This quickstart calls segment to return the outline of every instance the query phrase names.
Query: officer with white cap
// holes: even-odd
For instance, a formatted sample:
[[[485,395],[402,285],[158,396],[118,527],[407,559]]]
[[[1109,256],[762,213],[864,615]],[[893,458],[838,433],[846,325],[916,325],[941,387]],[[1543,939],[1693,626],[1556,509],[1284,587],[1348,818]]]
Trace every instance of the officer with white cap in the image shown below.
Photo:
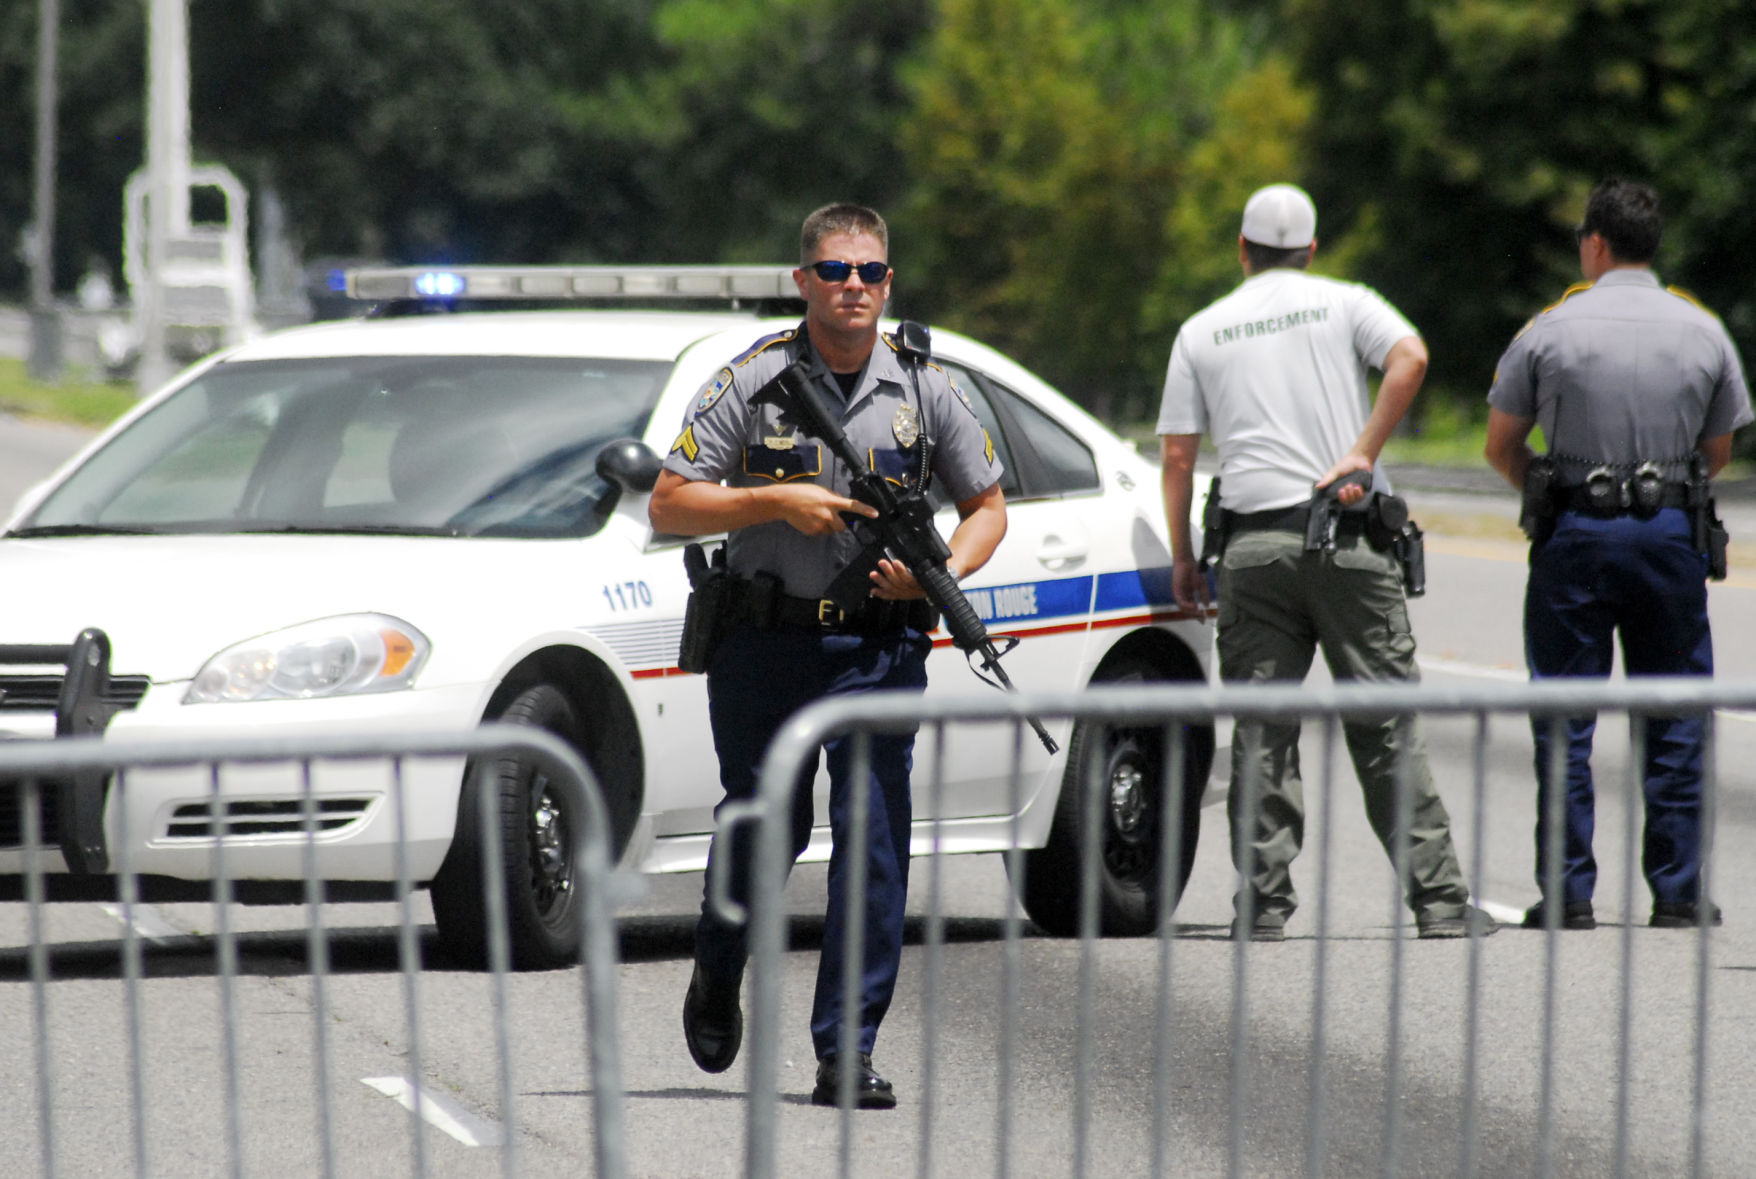
[[[1173,590],[1184,610],[1204,609],[1208,589],[1188,526],[1200,436],[1210,434],[1219,455],[1222,553],[1217,565],[1219,659],[1222,680],[1252,683],[1303,680],[1319,646],[1336,681],[1409,682],[1418,680],[1401,568],[1384,522],[1392,512],[1389,483],[1375,465],[1380,449],[1408,408],[1424,379],[1428,353],[1412,325],[1371,289],[1306,273],[1316,247],[1316,211],[1308,195],[1292,184],[1274,184],[1252,194],[1244,210],[1238,249],[1245,282],[1184,323],[1173,345],[1157,430],[1162,437],[1164,495],[1173,550]],[[1395,860],[1398,776],[1407,790],[1405,895],[1422,938],[1486,935],[1495,929],[1492,920],[1469,903],[1443,803],[1434,789],[1418,727],[1410,717],[1349,719],[1343,727],[1374,831]],[[1228,812],[1240,881],[1234,937],[1280,941],[1297,902],[1289,868],[1303,841],[1303,808],[1297,719],[1239,725],[1234,735]],[[1312,549],[1307,537],[1313,511],[1327,510],[1330,486],[1343,509],[1325,542]],[[1375,404],[1366,386],[1368,367],[1384,371]]]

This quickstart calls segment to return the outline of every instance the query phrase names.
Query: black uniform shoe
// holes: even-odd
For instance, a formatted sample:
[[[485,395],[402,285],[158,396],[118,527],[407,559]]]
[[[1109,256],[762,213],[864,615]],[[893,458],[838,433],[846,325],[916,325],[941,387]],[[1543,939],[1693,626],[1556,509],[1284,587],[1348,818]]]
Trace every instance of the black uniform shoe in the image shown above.
[[[1564,901],[1561,914],[1560,927],[1569,930],[1592,930],[1597,927],[1592,901]],[[1546,929],[1546,912],[1544,902],[1540,902],[1525,911],[1521,925],[1528,929]]]
[[[1421,939],[1436,939],[1491,936],[1498,928],[1497,924],[1489,914],[1475,906],[1466,906],[1462,913],[1452,916],[1431,916],[1423,914],[1416,914],[1417,936]]]
[[[896,1105],[896,1098],[891,1084],[874,1071],[869,1054],[859,1053],[855,1062],[853,1106],[863,1109],[893,1109]],[[837,1054],[832,1054],[819,1060],[815,1086],[811,1095],[812,1104],[822,1106],[838,1106],[840,1072]]]
[[[722,986],[710,983],[697,963],[683,1004],[683,1028],[688,1049],[696,1064],[707,1073],[722,1073],[734,1062],[741,1046],[743,1022],[738,985]]]
[[[1655,902],[1649,923],[1652,928],[1692,928],[1701,923],[1701,914],[1695,902]],[[1723,916],[1719,907],[1711,902],[1702,902],[1705,907],[1706,924],[1716,926],[1723,925]]]

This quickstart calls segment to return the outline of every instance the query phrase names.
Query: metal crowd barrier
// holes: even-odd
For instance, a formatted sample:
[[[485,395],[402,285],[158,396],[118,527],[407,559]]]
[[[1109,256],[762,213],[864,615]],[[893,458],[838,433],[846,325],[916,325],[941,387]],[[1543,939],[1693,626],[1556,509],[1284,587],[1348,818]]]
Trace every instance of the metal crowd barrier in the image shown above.
[[[532,759],[553,788],[573,796],[586,820],[571,836],[584,885],[579,910],[582,942],[581,965],[596,1175],[615,1178],[627,1174],[622,1067],[616,1024],[618,951],[612,916],[610,825],[596,779],[574,750],[546,732],[523,726],[493,725],[459,733],[390,732],[351,738],[219,739],[152,743],[77,739],[0,742],[0,780],[14,789],[25,849],[44,845],[39,801],[74,773],[113,773],[110,790],[125,797],[130,772],[150,768],[199,766],[211,781],[212,814],[221,815],[221,767],[286,763],[296,767],[303,792],[304,851],[316,1164],[310,1171],[288,1159],[282,1164],[302,1174],[358,1173],[359,1159],[344,1169],[337,1157],[336,1093],[331,1088],[330,942],[324,923],[325,888],[315,869],[320,813],[312,783],[314,763],[385,762],[397,839],[395,896],[400,916],[397,938],[407,1049],[406,1075],[381,1079],[382,1090],[409,1108],[411,1173],[429,1173],[423,1126],[428,1113],[446,1114],[423,1074],[423,1058],[435,1051],[421,1015],[422,961],[406,855],[406,824],[411,801],[404,786],[404,765],[417,759],[474,757],[485,785],[498,757],[515,754]],[[56,1076],[80,1067],[58,1052],[49,1028],[49,993],[54,977],[44,918],[48,880],[38,857],[27,855],[23,881],[28,910],[28,963],[34,1044],[9,1053],[15,1077],[33,1073],[40,1154],[34,1162],[15,1156],[0,1172],[53,1176],[83,1169],[79,1163],[61,1165],[57,1129],[76,1136],[91,1112]],[[148,1069],[142,1030],[143,939],[134,919],[140,907],[140,882],[132,866],[125,806],[111,864],[122,925],[121,970],[124,981],[125,1050],[132,1159],[106,1159],[101,1173],[171,1174],[151,1161],[149,1134],[154,1106],[195,1081]],[[507,1009],[510,957],[497,790],[477,790],[484,841],[482,864],[499,1109],[484,1123],[487,1139],[497,1140],[501,1174],[519,1174],[520,1131]],[[213,841],[213,889],[226,1175],[245,1174],[240,1063],[253,1047],[241,1041],[237,995],[240,966],[239,938],[227,913],[237,886],[223,833]],[[179,1130],[169,1112],[155,1122]]]
[[[823,701],[798,714],[775,739],[756,798],[723,814],[721,823],[755,823],[758,864],[747,914],[710,881],[722,912],[751,922],[746,1048],[748,1081],[743,1173],[753,1178],[800,1173],[792,1144],[806,1115],[778,1092],[780,1054],[797,1055],[806,1035],[796,1012],[783,1024],[790,792],[798,770],[833,735],[854,734],[854,781],[865,779],[871,734],[920,726],[939,749],[958,724],[1011,725],[1014,812],[1020,800],[1026,717],[1133,728],[1163,725],[1165,744],[1163,864],[1177,863],[1184,723],[1305,719],[1306,789],[1316,786],[1320,836],[1295,867],[1319,880],[1300,911],[1315,933],[1275,945],[1230,940],[1230,929],[1182,930],[1166,919],[1157,938],[1122,942],[1098,937],[1098,790],[1086,790],[1077,944],[1032,935],[1010,893],[1001,925],[992,1073],[977,1080],[947,1047],[970,1034],[950,1023],[946,987],[948,915],[939,855],[917,863],[911,894],[921,906],[921,868],[927,869],[919,970],[905,958],[897,1005],[918,1002],[918,1044],[893,1010],[879,1049],[892,1066],[919,1052],[896,1114],[841,1109],[833,1174],[1157,1175],[1334,1174],[1731,1174],[1749,1161],[1725,1132],[1710,1166],[1707,1135],[1710,1049],[1735,1076],[1750,1039],[1735,1013],[1715,1022],[1709,1000],[1718,930],[1648,935],[1636,892],[1642,725],[1633,724],[1626,782],[1597,774],[1599,802],[1626,789],[1621,930],[1588,935],[1548,931],[1405,946],[1410,927],[1397,873],[1390,878],[1389,926],[1346,935],[1331,920],[1338,903],[1335,802],[1338,731],[1345,719],[1412,715],[1466,732],[1468,798],[1443,785],[1466,879],[1479,892],[1487,858],[1489,755],[1506,754],[1534,800],[1530,717],[1553,723],[1586,712],[1650,715],[1707,714],[1704,846],[1711,850],[1717,798],[1714,710],[1756,707],[1756,682],[1646,679],[1465,686],[1400,685],[1111,687],[1066,694],[986,694],[954,699],[887,693]],[[1635,1059],[1636,1039],[1667,1062],[1670,1077],[1689,1059],[1684,1122],[1656,1149],[1632,1138],[1632,1112],[1653,1100]],[[1430,1038],[1406,1011],[1463,972],[1462,1042],[1436,1079]],[[1576,1038],[1588,991],[1613,981],[1610,1069],[1570,1061],[1557,1037]],[[1364,1027],[1383,1045],[1376,1063],[1342,1051],[1337,972],[1383,981],[1383,1012],[1346,1010],[1350,1035]],[[1029,971],[1065,970],[1068,946],[1078,951],[1070,1030],[1020,1006]],[[1020,1054],[1054,1035],[1072,1044],[1051,1110],[1023,1090]],[[850,862],[846,1011],[855,1011],[865,879],[858,856]],[[1520,904],[1536,900],[1530,825],[1493,850],[1497,862],[1521,868]],[[974,1086],[992,1093],[993,1126],[942,1125]],[[941,767],[935,759],[914,771],[916,813],[940,814]],[[1660,1004],[1636,1001],[1637,946],[1665,970]],[[1579,1128],[1579,1108],[1612,1093],[1607,1142]],[[1549,821],[1551,895],[1559,895],[1560,788]],[[1151,1057],[1150,1076],[1120,1075],[1097,1054],[1114,1056]],[[1264,1044],[1259,1029],[1292,1013],[1292,1043]],[[1046,1154],[1037,1125],[1064,1118],[1067,1137]],[[1309,992],[1253,997],[1308,970]],[[1725,1100],[1734,1130],[1752,1089],[1747,1084]],[[1171,912],[1173,871],[1159,872],[1160,913]],[[854,792],[855,832],[870,822],[865,791]],[[1196,872],[1227,856],[1224,845],[1204,847]],[[1151,1001],[1117,1007],[1148,976]],[[1499,716],[1517,725],[1491,746],[1489,722]],[[1362,965],[1361,944],[1386,947],[1379,966]],[[1702,897],[1714,896],[1712,855],[1704,857]],[[1230,1011],[1223,1039],[1201,1012]],[[1408,776],[1399,773],[1398,815],[1408,815]],[[1598,832],[1599,865],[1609,863],[1614,839]],[[1599,725],[1594,761],[1617,744]],[[1613,961],[1602,968],[1580,960],[1588,947]],[[1240,803],[1248,817],[1256,790],[1247,782]],[[1484,1012],[1489,985],[1507,1000]],[[1406,837],[1393,850],[1396,865],[1406,864]],[[973,1151],[959,1142],[975,1135],[989,1144]],[[1358,792],[1345,774],[1338,793]]]

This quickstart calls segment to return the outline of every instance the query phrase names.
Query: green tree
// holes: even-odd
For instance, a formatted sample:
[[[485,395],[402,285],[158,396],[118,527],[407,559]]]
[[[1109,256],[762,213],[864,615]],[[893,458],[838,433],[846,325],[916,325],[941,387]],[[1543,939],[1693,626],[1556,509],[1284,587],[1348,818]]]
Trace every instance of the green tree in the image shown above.
[[[660,53],[650,33],[652,3],[641,0],[602,0],[586,7],[566,0],[524,0],[512,5],[475,5],[453,0],[252,0],[199,0],[191,6],[193,139],[198,148],[283,192],[305,245],[313,252],[368,253],[406,261],[549,261],[571,256],[625,256],[642,238],[644,203],[625,136],[593,122],[603,94]]]
[[[821,202],[851,198],[889,207],[907,186],[894,146],[896,122],[907,99],[895,77],[922,32],[925,0],[524,0],[505,6],[449,0],[190,0],[191,138],[196,159],[227,164],[257,190],[271,184],[282,197],[307,254],[370,254],[400,261],[670,261],[790,259],[803,213]],[[92,244],[119,260],[122,184],[143,161],[144,3],[63,0],[61,232],[63,288]],[[34,107],[35,3],[0,8],[0,104],[23,113]],[[29,168],[0,173],[0,290],[21,290],[24,274],[11,248],[30,209]],[[0,120],[0,147],[10,159],[29,160],[32,119]]]
[[[1220,97],[1211,129],[1193,143],[1184,160],[1182,181],[1165,217],[1166,257],[1174,263],[1162,270],[1144,308],[1145,322],[1154,335],[1168,338],[1182,321],[1242,280],[1236,246],[1242,210],[1251,192],[1269,183],[1302,181],[1305,170],[1304,137],[1311,113],[1312,96],[1295,82],[1288,62],[1273,55],[1256,66],[1238,73]],[[1346,255],[1330,249],[1327,239],[1318,254],[1319,269],[1344,273]]]
[[[1138,291],[1154,264],[1148,251],[1122,252],[1126,237],[1149,245],[1152,218],[1138,199],[1144,186],[1131,167],[1130,148],[1087,64],[1091,34],[1069,0],[943,0],[933,40],[911,77],[916,102],[902,129],[902,147],[917,179],[906,222],[914,247],[898,283],[942,321],[1037,361],[1049,378],[1088,402],[1096,402],[1130,369],[1133,356],[1125,343],[1132,319],[1117,292]]]
[[[145,81],[143,3],[116,4],[107,0],[61,0],[55,267],[58,288],[70,287],[93,252],[110,259],[120,279],[123,183],[143,160],[143,105]],[[0,292],[17,294],[26,287],[26,261],[17,252],[21,233],[33,214],[37,67],[38,3],[0,5],[0,112],[0,159],[14,162],[0,170]]]
[[[1312,164],[1313,187],[1328,225],[1374,227],[1356,269],[1408,312],[1433,343],[1434,379],[1477,399],[1486,389],[1497,357],[1519,324],[1578,277],[1571,234],[1591,185],[1608,174],[1651,181],[1661,190],[1671,221],[1657,267],[1667,280],[1695,289],[1722,313],[1747,353],[1756,340],[1756,303],[1737,261],[1755,243],[1740,189],[1756,158],[1756,9],[1737,0],[1387,0],[1367,5],[1337,0],[1288,0],[1287,13],[1301,75],[1318,93]]]
[[[606,88],[587,116],[631,161],[632,174],[651,214],[646,229],[666,260],[789,261],[796,256],[799,225],[812,208],[847,199],[893,212],[907,179],[893,145],[907,98],[897,79],[899,65],[915,47],[923,28],[925,0],[667,0],[655,6],[652,30],[662,55],[614,87]]]
[[[1274,90],[1276,117],[1256,122],[1262,143],[1237,150],[1271,161],[1292,155],[1285,137],[1298,132],[1300,104],[1283,69],[1266,80],[1246,80],[1260,52],[1247,17],[1189,0],[1145,4],[1122,0],[940,0],[932,39],[909,75],[915,99],[901,141],[916,177],[908,225],[921,238],[911,292],[939,319],[1014,352],[1097,413],[1122,422],[1151,416],[1176,319],[1215,291],[1209,242],[1239,206],[1216,212],[1188,196],[1206,176],[1192,161],[1210,141],[1237,134],[1231,116],[1253,112],[1224,106],[1220,97],[1233,88]]]

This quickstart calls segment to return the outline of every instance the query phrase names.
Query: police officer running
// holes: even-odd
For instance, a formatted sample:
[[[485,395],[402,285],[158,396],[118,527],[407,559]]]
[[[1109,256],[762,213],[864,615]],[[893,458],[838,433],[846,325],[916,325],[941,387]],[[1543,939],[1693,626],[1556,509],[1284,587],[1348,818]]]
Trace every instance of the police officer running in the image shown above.
[[[1706,481],[1729,461],[1732,430],[1753,420],[1750,397],[1736,351],[1720,321],[1679,290],[1662,287],[1650,268],[1663,229],[1657,194],[1646,185],[1611,179],[1594,188],[1576,233],[1580,268],[1586,280],[1524,325],[1502,356],[1490,392],[1486,458],[1512,485],[1525,490],[1525,523],[1533,540],[1523,622],[1531,677],[1606,677],[1611,670],[1613,634],[1619,632],[1627,675],[1712,675],[1713,667],[1705,582],[1716,560],[1723,577],[1724,534],[1713,514]],[[1646,717],[1644,761],[1645,829],[1642,867],[1653,896],[1652,927],[1683,927],[1722,920],[1718,907],[1700,897],[1703,716]],[[1594,794],[1589,760],[1596,716],[1568,718],[1560,896],[1549,896],[1548,847],[1552,719],[1532,716],[1537,781],[1536,876],[1544,897],[1524,915],[1526,927],[1595,928]],[[1525,440],[1540,423],[1548,453],[1535,456]]]
[[[1180,607],[1191,612],[1205,608],[1208,585],[1190,539],[1193,474],[1201,434],[1212,434],[1220,463],[1220,494],[1217,645],[1223,681],[1253,683],[1304,680],[1318,645],[1337,681],[1412,682],[1418,679],[1405,599],[1405,573],[1414,574],[1413,529],[1374,460],[1424,380],[1428,353],[1412,325],[1369,288],[1305,274],[1315,248],[1316,212],[1308,196],[1294,185],[1276,184],[1255,192],[1245,207],[1239,245],[1244,284],[1184,323],[1173,345],[1157,428],[1162,437],[1164,495],[1173,550],[1173,589]],[[1404,893],[1422,938],[1485,936],[1496,928],[1488,915],[1471,905],[1415,720],[1391,717],[1349,720],[1343,729],[1374,832],[1395,861],[1398,776],[1408,789]],[[1297,719],[1239,725],[1234,733],[1228,814],[1239,881],[1233,937],[1279,941],[1298,902],[1289,869],[1302,844],[1304,820]],[[1368,365],[1384,371],[1377,403],[1371,403],[1365,376]]]
[[[851,474],[807,427],[755,395],[787,367],[803,359],[855,448],[887,477],[906,483],[934,477],[960,515],[946,568],[960,579],[984,565],[1004,535],[1006,519],[998,461],[971,407],[942,370],[878,330],[890,289],[887,227],[876,211],[836,203],[814,211],[801,227],[801,266],[792,273],[807,310],[801,327],[758,340],[710,381],[690,411],[651,497],[650,517],[656,531],[682,536],[729,532],[725,550],[732,592],[727,630],[707,665],[710,721],[727,802],[754,797],[765,749],[787,717],[817,697],[889,689],[923,690],[935,616],[906,566],[880,560],[865,608],[846,615],[827,599],[826,588],[860,549],[843,516],[877,512],[849,496]],[[862,1108],[894,1108],[894,1090],[870,1063],[877,1030],[891,1001],[900,964],[912,813],[909,782],[914,733],[872,734],[869,782],[852,782],[852,737],[827,742],[832,837],[825,928],[810,1029],[819,1064],[812,1102],[838,1105],[843,945],[849,935],[864,938],[858,1041],[852,1104]],[[697,1065],[710,1073],[728,1069],[739,1051],[743,1025],[739,994],[747,953],[745,929],[722,920],[704,900],[683,1016],[686,1043]],[[743,828],[729,840],[715,839],[709,859],[728,856],[732,898],[748,901],[755,843]],[[808,845],[813,819],[814,760],[795,785],[791,844],[795,859]],[[866,856],[866,906],[857,931],[847,928],[845,888],[853,855]],[[856,789],[869,790],[871,823],[866,848],[849,847],[847,831]]]

